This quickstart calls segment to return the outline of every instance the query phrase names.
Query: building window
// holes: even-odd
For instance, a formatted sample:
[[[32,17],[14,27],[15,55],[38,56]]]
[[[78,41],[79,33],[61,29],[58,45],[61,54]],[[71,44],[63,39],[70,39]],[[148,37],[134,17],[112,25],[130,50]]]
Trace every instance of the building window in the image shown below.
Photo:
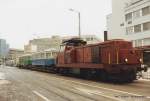
[[[124,26],[124,23],[121,23],[120,26]]]
[[[126,30],[126,34],[132,34],[134,31],[134,27],[132,25],[131,27],[127,27]]]
[[[142,8],[142,15],[144,16],[150,14],[150,6],[149,6]]]
[[[90,38],[86,38],[86,41],[90,41],[91,39]]]
[[[141,32],[141,24],[137,25],[135,25],[134,28],[134,32],[136,33]]]
[[[145,22],[147,23],[143,23],[143,31],[145,31],[150,30],[150,22]]]
[[[138,11],[134,11],[133,14],[133,18],[135,19],[140,17],[141,15],[141,10],[136,10]]]
[[[132,21],[128,21],[128,24],[132,24]]]
[[[125,15],[126,21],[128,21],[132,19],[132,13],[132,12]]]

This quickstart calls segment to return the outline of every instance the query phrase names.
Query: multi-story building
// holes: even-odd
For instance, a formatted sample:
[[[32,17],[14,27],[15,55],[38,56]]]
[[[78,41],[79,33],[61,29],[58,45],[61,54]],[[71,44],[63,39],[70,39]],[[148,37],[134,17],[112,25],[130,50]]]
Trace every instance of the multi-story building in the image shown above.
[[[70,38],[76,37],[78,36],[73,36],[61,37],[57,36],[53,36],[50,38],[42,38],[30,40],[28,45],[25,45],[24,48],[25,53],[31,53],[38,52],[53,48],[54,49],[59,50],[60,48],[60,44],[61,46],[62,41]],[[94,35],[82,35],[81,38],[86,41],[87,41],[88,44],[97,43],[97,42],[101,42],[101,40]]]
[[[108,15],[107,18],[107,25],[108,35],[108,39],[123,39],[132,41],[134,46],[136,47],[141,46],[145,46],[150,45],[150,0],[112,0],[112,14]]]
[[[29,44],[24,46],[24,52],[26,53],[30,53],[37,52],[37,45],[35,45],[29,42]]]
[[[25,53],[39,52],[42,51],[46,50],[50,48],[60,49],[59,48],[62,41],[62,39],[58,36],[53,36],[50,38],[42,38],[30,40],[28,45],[25,45],[24,48]]]
[[[8,58],[10,60],[14,60],[20,56],[24,54],[24,51],[19,49],[11,49],[13,48],[9,49]]]
[[[0,58],[6,58],[8,55],[9,50],[9,46],[6,42],[6,40],[2,39],[0,39]]]

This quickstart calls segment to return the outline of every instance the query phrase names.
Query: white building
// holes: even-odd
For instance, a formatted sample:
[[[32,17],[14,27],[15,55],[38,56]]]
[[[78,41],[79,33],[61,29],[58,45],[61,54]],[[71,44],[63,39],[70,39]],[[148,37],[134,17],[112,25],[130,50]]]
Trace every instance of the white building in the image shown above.
[[[112,14],[108,15],[107,18],[107,25],[108,35],[108,39],[123,39],[132,41],[134,46],[136,47],[139,46],[145,46],[150,45],[150,0],[112,0]]]
[[[50,48],[54,48],[58,50],[59,50],[60,46],[60,45],[62,42],[62,41],[61,37],[57,36],[53,36],[50,38],[42,38],[30,40],[28,44],[24,46],[24,49],[25,53],[31,53],[38,52],[46,50]]]
[[[48,49],[55,48],[57,50],[61,49],[60,48],[61,43],[62,45],[63,40],[69,39],[75,37],[79,37],[77,36],[69,36],[65,37],[57,36],[53,36],[50,38],[42,38],[30,40],[28,44],[24,46],[24,49],[25,53],[29,53],[40,52]],[[86,41],[87,41],[87,44],[91,44],[101,42],[101,41],[97,36],[93,35],[82,35],[81,38]]]
[[[9,50],[8,57],[6,57],[10,60],[14,60],[23,54],[24,54],[24,51],[19,49],[10,48]]]
[[[81,38],[85,41],[87,41],[87,44],[92,44],[102,42],[102,40],[101,40],[95,35],[81,35]]]

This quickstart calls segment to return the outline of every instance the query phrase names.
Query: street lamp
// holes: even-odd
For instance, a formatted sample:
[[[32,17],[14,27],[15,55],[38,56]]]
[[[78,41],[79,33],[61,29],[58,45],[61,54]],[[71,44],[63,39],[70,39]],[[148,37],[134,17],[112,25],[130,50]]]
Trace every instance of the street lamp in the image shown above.
[[[80,12],[73,9],[70,9],[68,10],[74,12],[78,14],[78,22],[79,20],[78,25],[78,32],[79,30],[78,34],[80,39],[81,37],[81,25],[80,16]]]

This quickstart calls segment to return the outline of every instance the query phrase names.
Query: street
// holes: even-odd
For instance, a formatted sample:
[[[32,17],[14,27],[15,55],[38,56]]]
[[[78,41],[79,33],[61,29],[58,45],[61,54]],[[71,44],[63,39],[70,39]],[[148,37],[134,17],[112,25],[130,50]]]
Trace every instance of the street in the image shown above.
[[[150,81],[142,80],[134,81],[133,83],[127,84],[120,84],[106,83],[98,81],[97,82],[93,81],[70,77],[58,75],[59,74],[53,74],[41,72],[22,69],[19,69],[15,67],[12,67],[0,66],[0,101],[150,101]]]

